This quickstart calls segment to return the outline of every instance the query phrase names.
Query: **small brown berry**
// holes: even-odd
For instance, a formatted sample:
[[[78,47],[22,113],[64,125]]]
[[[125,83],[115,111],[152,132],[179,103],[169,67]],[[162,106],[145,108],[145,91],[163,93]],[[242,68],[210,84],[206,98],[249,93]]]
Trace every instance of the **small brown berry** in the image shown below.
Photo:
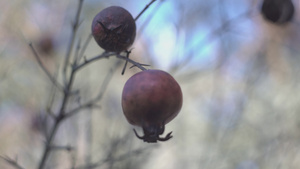
[[[37,43],[38,46],[37,46],[40,52],[42,52],[44,54],[49,55],[53,53],[55,49],[53,48],[55,48],[54,45],[55,45],[54,42],[53,37],[50,35],[45,35],[41,37],[40,37]]]
[[[94,38],[100,47],[107,51],[116,52],[120,52],[125,50],[133,44],[136,34],[136,26],[135,21],[130,13],[125,9],[121,7],[115,6],[110,7],[106,8],[97,14],[94,18],[92,25],[92,34]]]

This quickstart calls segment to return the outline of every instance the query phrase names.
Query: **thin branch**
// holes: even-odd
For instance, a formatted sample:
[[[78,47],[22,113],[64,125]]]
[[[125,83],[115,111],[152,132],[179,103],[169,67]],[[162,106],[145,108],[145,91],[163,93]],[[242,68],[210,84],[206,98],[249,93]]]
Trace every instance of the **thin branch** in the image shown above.
[[[33,43],[29,43],[29,45],[39,65],[46,74],[50,80],[59,90],[64,91],[64,89],[62,85],[58,83],[56,79],[51,74],[44,65],[41,60],[38,54],[34,48],[32,44]]]
[[[143,10],[135,17],[135,21],[137,21],[142,14],[148,9],[150,5],[156,1],[157,0],[153,0],[148,4],[147,4]]]
[[[8,157],[6,157],[0,156],[0,158],[7,162],[9,164],[13,167],[17,169],[24,169],[24,168],[20,166],[17,162],[17,160],[14,160]]]
[[[43,169],[46,161],[48,157],[51,150],[51,143],[56,133],[60,123],[60,120],[56,120],[55,123],[52,128],[49,136],[47,139],[46,143],[45,144],[45,148],[41,159],[39,164],[38,169]]]
[[[115,55],[115,53],[111,53],[106,52],[102,53],[101,55],[99,55],[87,60],[85,58],[84,62],[78,65],[74,68],[74,71],[77,71],[90,63],[92,63],[92,62],[100,59],[107,58],[110,56]]]
[[[92,34],[89,34],[89,35],[84,44],[83,45],[83,46],[79,54],[79,57],[77,61],[80,62],[80,61],[84,56],[84,54],[88,45],[92,38]]]
[[[63,72],[64,82],[66,85],[67,81],[67,69],[71,54],[74,43],[75,38],[78,28],[80,24],[79,20],[81,11],[83,5],[83,1],[85,0],[79,0],[79,2],[75,18],[75,20],[72,26],[72,32],[71,37],[67,51],[63,67]]]
[[[123,76],[125,72],[127,67],[128,61],[125,62],[121,75],[122,74]],[[131,50],[127,50],[129,51],[126,51],[126,56],[128,59],[131,52]]]
[[[92,163],[87,165],[74,168],[75,169],[91,169],[98,168],[108,162],[113,161],[115,162],[122,161],[128,158],[133,155],[137,156],[141,154],[149,148],[140,148],[138,149],[137,149],[133,151],[120,155],[117,157],[113,158],[111,154],[109,156],[104,159],[97,161],[99,162]]]
[[[46,111],[50,117],[51,116],[54,120],[56,117],[57,116],[53,113],[52,108],[56,94],[56,90],[55,85],[52,85],[51,92],[48,102],[47,106]],[[54,75],[54,79],[58,80],[57,79],[59,71],[58,70],[59,70],[59,66],[57,66],[57,71],[56,71]]]
[[[195,47],[204,46],[202,45],[206,43],[206,44],[211,42],[217,36],[225,30],[223,29],[229,28],[230,24],[244,18],[246,16],[248,16],[252,14],[252,11],[250,10],[244,13],[224,22],[223,23],[221,26],[215,29],[208,34],[203,38],[205,39],[201,40],[191,47],[190,46],[189,52],[184,59],[184,60],[179,61],[179,63],[175,64],[172,69],[172,71],[176,71],[180,68],[184,67],[185,66],[192,60],[193,56],[193,52],[195,51],[191,50]]]
[[[75,148],[71,146],[58,146],[52,145],[54,146],[50,146],[52,150],[60,150],[71,151],[75,150]]]
[[[152,66],[148,64],[139,64],[144,67],[147,66]],[[136,65],[132,65],[130,68],[130,69],[136,67]]]
[[[77,62],[79,58],[79,53],[81,46],[81,39],[79,39],[77,44],[74,57],[73,64],[77,65]]]
[[[105,92],[112,78],[115,71],[120,64],[120,62],[117,62],[115,66],[108,72],[104,79],[99,91],[98,95],[93,99],[78,107],[65,114],[65,118],[68,118],[74,115],[84,109],[88,108],[101,107],[95,104],[98,102],[102,99]]]
[[[137,33],[137,36],[135,37],[139,38],[141,34],[142,34],[144,30],[147,26],[153,17],[154,14],[157,13],[157,12],[160,8],[163,1],[164,0],[160,0],[158,4],[156,5],[152,11],[146,18],[141,25]]]
[[[148,70],[142,66],[145,64],[141,64],[137,62],[136,62],[125,56],[120,55],[116,55],[116,57],[127,61],[131,63],[137,67],[142,70]]]

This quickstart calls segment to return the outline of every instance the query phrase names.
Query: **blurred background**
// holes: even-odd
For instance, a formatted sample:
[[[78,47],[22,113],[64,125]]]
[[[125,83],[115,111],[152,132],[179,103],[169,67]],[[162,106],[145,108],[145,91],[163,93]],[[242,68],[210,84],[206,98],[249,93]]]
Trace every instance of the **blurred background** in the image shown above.
[[[140,70],[136,68],[126,70],[125,75],[121,75],[124,62],[113,57],[95,62],[84,68],[76,75],[74,89],[79,91],[79,97],[70,98],[68,109],[74,108],[80,102],[85,102],[96,96],[99,91],[105,93],[98,104],[101,108],[84,110],[64,122],[55,138],[55,146],[72,147],[66,150],[58,148],[52,151],[47,163],[47,168],[65,169],[72,168],[150,169],[266,169],[283,168],[298,169],[300,165],[300,88],[299,83],[300,59],[299,52],[300,28],[299,0],[293,0],[296,12],[291,23],[280,25],[265,21],[260,12],[262,0],[192,0],[188,1],[174,0],[157,0],[137,21],[137,35],[130,58],[141,63],[150,64],[152,69],[161,69],[171,73],[181,86],[183,93],[183,107],[178,116],[166,126],[166,132],[173,131],[174,138],[166,142],[148,144],[136,138],[132,130],[134,126],[129,125],[121,110],[121,97],[122,89],[127,79]],[[14,159],[25,168],[35,168],[39,162],[45,141],[44,134],[53,123],[46,113],[49,106],[56,114],[62,101],[62,93],[53,92],[53,85],[38,65],[28,45],[29,41],[33,43],[47,69],[61,81],[62,65],[71,34],[71,24],[74,19],[78,3],[77,0],[13,0],[0,2],[0,156]],[[135,17],[150,1],[122,0],[85,0],[82,9],[81,22],[74,45],[83,44],[90,34],[92,20],[97,13],[109,6],[116,5],[126,8]],[[103,52],[92,39],[87,48],[84,56],[91,58]],[[0,168],[8,169],[13,168],[0,157]],[[106,88],[103,82],[109,82]],[[137,127],[139,134],[143,131]]]

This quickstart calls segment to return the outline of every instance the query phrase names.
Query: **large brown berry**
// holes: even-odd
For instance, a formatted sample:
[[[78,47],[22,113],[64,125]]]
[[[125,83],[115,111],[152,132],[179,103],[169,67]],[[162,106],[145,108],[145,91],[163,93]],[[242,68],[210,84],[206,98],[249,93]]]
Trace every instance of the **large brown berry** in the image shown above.
[[[122,106],[124,114],[130,124],[142,127],[144,132],[144,136],[142,137],[136,134],[138,138],[142,139],[146,142],[166,141],[172,137],[170,132],[164,139],[158,136],[164,133],[164,126],[174,118],[179,112],[182,106],[182,94],[181,89],[179,85],[173,77],[169,74],[163,71],[159,70],[146,70],[136,74],[129,79],[126,83],[123,90],[122,99]]]
[[[94,38],[100,47],[107,51],[116,52],[120,52],[125,50],[133,44],[136,34],[136,25],[134,20],[131,14],[125,9],[121,7],[115,6],[110,7],[106,8],[97,14],[94,18],[92,25],[92,34]]]

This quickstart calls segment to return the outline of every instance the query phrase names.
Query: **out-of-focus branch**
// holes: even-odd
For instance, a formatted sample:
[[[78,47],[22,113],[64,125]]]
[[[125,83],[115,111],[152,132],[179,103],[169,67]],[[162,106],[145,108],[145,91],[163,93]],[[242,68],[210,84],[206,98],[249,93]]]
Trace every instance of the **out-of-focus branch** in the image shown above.
[[[9,164],[13,167],[17,169],[24,169],[24,168],[20,166],[17,162],[17,160],[14,160],[8,157],[6,157],[0,156],[0,158],[7,162]]]
[[[88,45],[92,38],[92,34],[89,34],[89,35],[84,43],[82,48],[79,54],[79,56],[77,62],[81,62],[80,61],[84,56],[84,52],[85,52]]]
[[[97,162],[92,163],[84,166],[81,166],[73,168],[74,169],[91,169],[98,168],[105,164],[105,163],[112,162],[110,161],[116,162],[124,160],[128,158],[129,158],[129,156],[133,155],[137,156],[141,154],[147,150],[147,148],[141,148],[137,149],[133,151],[119,155],[118,157],[112,157],[112,154],[109,154],[107,155],[108,157],[104,159],[100,160]]]
[[[44,65],[41,60],[40,57],[33,46],[32,43],[29,43],[29,45],[39,65],[46,74],[47,76],[50,80],[59,90],[64,91],[64,89],[62,85],[57,82],[57,81],[51,74]]]
[[[115,71],[120,66],[120,62],[117,62],[115,66],[108,72],[103,81],[98,94],[95,98],[76,108],[65,114],[66,118],[68,118],[74,115],[84,109],[88,108],[101,107],[96,104],[96,103],[100,101],[102,99],[105,92],[108,86],[108,85],[112,78]]]
[[[76,14],[75,19],[72,25],[72,32],[71,37],[68,48],[67,47],[67,51],[63,67],[63,74],[64,82],[66,85],[67,81],[67,70],[69,63],[70,58],[74,43],[75,38],[78,28],[80,24],[79,19],[80,19],[80,15],[83,4],[83,1],[85,0],[79,0],[79,3]]]
[[[75,148],[71,146],[67,145],[68,146],[57,146],[53,145],[51,146],[50,146],[52,150],[60,150],[69,151],[73,151]]]
[[[230,24],[251,15],[254,12],[251,10],[249,10],[229,20],[223,22],[221,26],[213,30],[208,34],[204,38],[204,39],[194,44],[196,45],[193,46],[189,48],[188,54],[186,54],[183,60],[181,60],[173,66],[171,71],[172,71],[176,72],[178,69],[183,67],[187,65],[192,60],[193,56],[193,48],[197,47],[202,46],[205,44],[209,43],[213,40],[214,40],[216,36],[217,36],[230,26]]]
[[[152,6],[150,5],[156,1],[157,0],[151,0],[151,2],[145,6],[145,8],[135,17],[135,21],[137,21],[140,16],[150,7],[148,6]]]
[[[127,57],[123,56],[118,53],[110,52],[105,52],[100,55],[94,57],[90,59],[87,59],[83,56],[88,44],[92,37],[91,34],[87,39],[84,44],[81,50],[80,42],[78,42],[77,48],[73,60],[72,58],[71,69],[70,75],[67,71],[70,64],[70,60],[71,54],[74,44],[77,30],[80,24],[79,20],[82,7],[84,0],[79,0],[79,3],[74,22],[72,26],[72,32],[69,44],[63,66],[63,87],[61,87],[63,92],[63,97],[61,105],[57,115],[54,116],[54,122],[53,126],[49,129],[49,134],[46,138],[46,142],[44,148],[44,152],[42,153],[42,157],[39,164],[38,169],[44,169],[45,165],[51,151],[58,148],[52,146],[52,143],[60,125],[64,120],[70,117],[85,108],[90,108],[97,107],[97,101],[101,100],[108,85],[114,71],[112,70],[108,73],[104,80],[99,93],[96,98],[68,112],[67,111],[67,106],[69,99],[72,94],[72,88],[75,78],[77,71],[91,63],[97,60],[104,58],[108,58],[111,56],[115,56],[120,59],[124,60],[131,63],[142,70],[146,70],[143,66],[145,64],[141,64],[132,60]],[[43,65],[33,47],[30,45],[39,63],[51,80],[56,86],[60,86],[56,80],[51,75],[48,71]],[[136,19],[154,2],[154,0],[146,6],[144,10],[140,13]],[[81,63],[80,61],[82,57],[85,60]],[[61,147],[64,149],[68,150],[68,147]],[[118,66],[120,63],[118,61]]]

